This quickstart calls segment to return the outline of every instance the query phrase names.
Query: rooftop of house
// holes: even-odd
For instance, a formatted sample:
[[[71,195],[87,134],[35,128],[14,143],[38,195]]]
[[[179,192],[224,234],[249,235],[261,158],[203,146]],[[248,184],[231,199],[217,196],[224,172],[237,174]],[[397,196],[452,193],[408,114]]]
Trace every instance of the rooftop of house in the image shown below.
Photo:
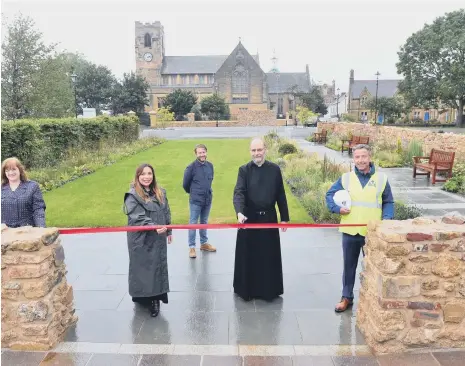
[[[360,97],[365,88],[372,96],[376,95],[376,80],[354,80],[351,86],[351,97],[356,98]],[[378,80],[378,97],[390,97],[394,96],[398,89],[398,84],[400,80],[386,80]]]

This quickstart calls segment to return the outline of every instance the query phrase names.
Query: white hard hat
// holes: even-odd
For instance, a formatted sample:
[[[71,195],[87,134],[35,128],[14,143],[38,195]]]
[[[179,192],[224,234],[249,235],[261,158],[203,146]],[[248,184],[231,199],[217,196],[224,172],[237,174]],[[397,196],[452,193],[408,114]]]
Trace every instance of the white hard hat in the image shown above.
[[[340,207],[346,208],[349,209],[351,208],[351,198],[349,192],[345,190],[339,190],[334,194],[333,198],[335,203]]]

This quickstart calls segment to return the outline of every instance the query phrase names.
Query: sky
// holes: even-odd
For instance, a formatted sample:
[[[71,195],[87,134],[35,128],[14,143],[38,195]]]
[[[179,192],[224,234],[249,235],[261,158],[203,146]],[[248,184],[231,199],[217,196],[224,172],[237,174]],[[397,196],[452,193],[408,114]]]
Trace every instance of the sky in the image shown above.
[[[47,0],[2,0],[2,20],[11,21],[19,12],[32,18],[41,32],[46,43],[58,43],[58,49],[82,53],[89,61],[109,67],[117,77],[122,77],[123,73],[135,70],[135,21],[149,22],[160,21],[164,27],[165,39],[165,54],[173,56],[192,55],[229,55],[240,40],[251,54],[258,53],[263,71],[268,72],[272,67],[273,53],[277,58],[277,67],[282,72],[304,72],[308,63],[312,79],[318,82],[332,83],[333,78],[342,92],[348,90],[350,68],[355,70],[355,79],[375,79],[375,74],[378,70],[384,79],[400,79],[396,71],[397,53],[408,37],[439,16],[465,7],[463,1],[453,0],[372,0],[318,1],[314,0],[298,1],[249,0],[183,1],[135,0],[131,1],[111,0]],[[2,41],[5,34],[5,24],[2,22]]]

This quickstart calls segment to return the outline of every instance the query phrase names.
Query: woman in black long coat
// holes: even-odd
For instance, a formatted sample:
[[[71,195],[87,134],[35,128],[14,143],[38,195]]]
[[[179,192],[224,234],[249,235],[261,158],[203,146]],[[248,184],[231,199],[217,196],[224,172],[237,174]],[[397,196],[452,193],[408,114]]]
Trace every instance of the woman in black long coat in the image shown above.
[[[129,293],[134,301],[150,307],[151,316],[156,317],[160,310],[160,301],[168,303],[169,286],[167,256],[167,244],[171,243],[172,239],[171,229],[163,227],[153,231],[144,231],[128,232],[127,237],[129,257],[129,274],[128,279]],[[158,187],[153,167],[148,164],[143,164],[137,168],[134,181],[129,192],[125,193],[124,200],[124,210],[128,218],[128,226],[159,225],[169,225],[171,221],[170,209],[165,189]]]

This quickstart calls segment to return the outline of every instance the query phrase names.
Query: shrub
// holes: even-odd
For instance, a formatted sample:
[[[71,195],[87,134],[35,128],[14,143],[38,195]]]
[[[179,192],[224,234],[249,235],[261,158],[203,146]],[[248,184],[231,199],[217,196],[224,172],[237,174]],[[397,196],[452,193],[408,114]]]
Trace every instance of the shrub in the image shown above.
[[[456,193],[465,193],[465,164],[463,163],[458,163],[454,165],[452,173],[452,178],[447,181],[444,185],[442,189],[449,192]]]
[[[70,149],[98,149],[101,140],[111,140],[115,144],[134,141],[139,138],[139,121],[137,117],[116,117],[100,116],[96,118],[82,119],[71,118],[10,121],[2,121],[2,130],[1,135],[2,143],[1,160],[15,156],[21,160],[27,168],[52,166],[57,164],[66,157]]]
[[[350,114],[343,114],[342,116],[342,120],[348,122],[356,122],[356,117]]]
[[[423,214],[423,210],[417,206],[415,205],[408,205],[400,201],[396,201],[394,205],[394,220],[406,220],[411,219],[422,216]]]
[[[28,173],[29,178],[38,182],[43,191],[48,191],[75,180],[81,177],[92,173],[101,168],[112,164],[123,158],[128,157],[157,145],[161,144],[164,140],[157,138],[146,138],[123,144],[115,144],[110,141],[102,141],[99,145],[99,150],[75,149],[71,150],[69,155],[65,160],[54,166],[29,170]]]
[[[403,159],[402,155],[401,155],[394,151],[380,150],[382,151],[377,151],[373,158],[375,162],[375,164],[379,166],[384,168],[401,167],[404,165]]]
[[[332,135],[328,138],[326,143],[325,146],[329,148],[337,151],[341,151],[342,145],[341,137],[340,139],[337,135]]]
[[[404,163],[407,165],[413,165],[413,157],[416,156],[423,156],[424,151],[422,143],[416,140],[411,140],[408,145],[406,152],[404,154]]]
[[[287,154],[283,156],[283,158],[285,161],[289,161],[300,156],[299,155],[298,153],[290,153],[292,154]]]
[[[278,149],[278,153],[283,156],[289,154],[293,154],[298,152],[297,148],[294,144],[285,142],[287,143],[285,143],[281,144]]]

